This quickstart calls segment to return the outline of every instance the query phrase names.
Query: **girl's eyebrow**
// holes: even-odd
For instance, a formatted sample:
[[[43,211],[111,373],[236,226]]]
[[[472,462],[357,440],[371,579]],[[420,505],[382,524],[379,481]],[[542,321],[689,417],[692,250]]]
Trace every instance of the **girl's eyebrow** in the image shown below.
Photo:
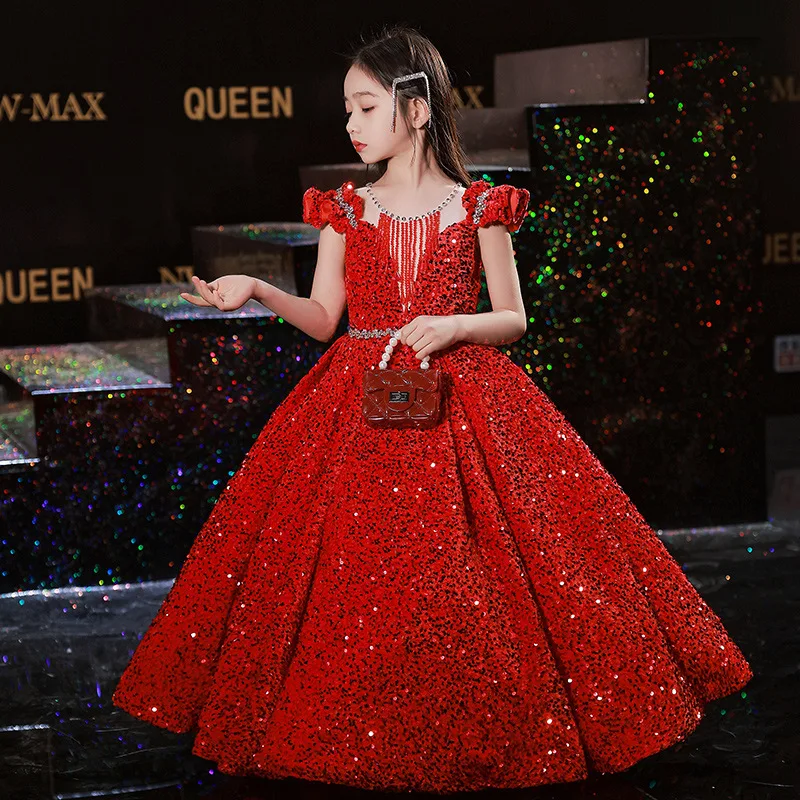
[[[379,96],[371,91],[365,90],[361,90],[363,91],[358,91],[353,93],[354,98],[362,96],[369,96],[377,98]],[[345,94],[342,100],[346,101],[349,99]]]

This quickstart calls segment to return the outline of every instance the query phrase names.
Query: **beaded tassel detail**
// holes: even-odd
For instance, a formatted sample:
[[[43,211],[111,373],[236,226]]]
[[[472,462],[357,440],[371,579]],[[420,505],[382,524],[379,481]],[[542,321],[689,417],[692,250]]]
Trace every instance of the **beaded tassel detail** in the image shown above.
[[[392,265],[398,282],[398,287],[402,310],[406,313],[411,311],[415,283],[421,268],[432,255],[436,246],[441,215],[438,211],[425,217],[403,221],[381,214],[378,225],[378,247],[382,262]]]

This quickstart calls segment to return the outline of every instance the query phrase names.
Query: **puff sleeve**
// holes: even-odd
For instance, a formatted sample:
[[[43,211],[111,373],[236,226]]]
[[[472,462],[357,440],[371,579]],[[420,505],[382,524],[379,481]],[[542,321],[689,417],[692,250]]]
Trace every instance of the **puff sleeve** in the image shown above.
[[[320,229],[326,224],[330,224],[339,234],[345,233],[348,229],[357,227],[357,221],[363,215],[364,203],[363,198],[356,193],[354,184],[347,182],[338,188],[324,191],[312,186],[306,190],[303,196],[303,221]]]
[[[518,231],[525,219],[531,195],[527,189],[517,188],[507,184],[492,186],[486,181],[481,180],[472,183],[465,193],[464,204],[476,227],[486,227],[492,224],[501,223],[505,225],[511,234]]]

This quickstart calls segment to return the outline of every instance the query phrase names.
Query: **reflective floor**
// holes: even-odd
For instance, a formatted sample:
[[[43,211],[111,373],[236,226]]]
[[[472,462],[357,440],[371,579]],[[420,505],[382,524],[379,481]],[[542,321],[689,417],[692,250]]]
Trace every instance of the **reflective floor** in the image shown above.
[[[373,796],[382,793],[291,778],[275,781],[231,777],[217,773],[213,764],[190,754],[193,735],[170,733],[141,722],[111,705],[110,694],[129,657],[131,638],[145,630],[169,588],[169,581],[150,584],[0,595],[0,800],[121,796],[157,800],[185,798],[252,798]],[[537,800],[578,798],[672,800],[772,800],[800,800],[800,636],[797,631],[800,608],[800,524],[767,524],[659,532],[666,546],[684,568],[690,580],[719,615],[753,667],[755,676],[744,692],[711,703],[698,729],[686,741],[640,762],[624,773],[596,776],[584,782],[531,789],[484,790],[480,796],[524,796]]]

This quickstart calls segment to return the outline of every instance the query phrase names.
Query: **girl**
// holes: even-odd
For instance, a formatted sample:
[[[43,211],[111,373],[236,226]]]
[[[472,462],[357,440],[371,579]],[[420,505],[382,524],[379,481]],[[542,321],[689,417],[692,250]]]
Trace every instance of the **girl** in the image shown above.
[[[449,74],[436,48],[416,31],[396,27],[355,52],[344,80],[346,132],[364,163],[377,166],[378,180],[358,190],[349,181],[334,190],[308,189],[303,198],[304,220],[320,228],[319,257],[310,298],[297,297],[242,274],[195,282],[200,297],[181,295],[189,302],[233,311],[252,297],[318,340],[330,341],[347,303],[349,326],[276,409],[204,524],[178,576],[120,680],[112,702],[151,724],[177,732],[195,731],[193,753],[215,761],[223,773],[269,777],[291,776],[370,788],[444,792],[576,781],[596,772],[617,772],[683,739],[697,726],[709,701],[739,690],[753,674],[739,649],[623,491],[541,389],[496,346],[522,337],[526,323],[510,235],[524,223],[529,197],[527,190],[470,180],[458,138]],[[442,416],[431,426],[381,428],[367,423],[362,381],[373,370],[437,370],[443,378]],[[475,314],[482,268],[494,310]]]

